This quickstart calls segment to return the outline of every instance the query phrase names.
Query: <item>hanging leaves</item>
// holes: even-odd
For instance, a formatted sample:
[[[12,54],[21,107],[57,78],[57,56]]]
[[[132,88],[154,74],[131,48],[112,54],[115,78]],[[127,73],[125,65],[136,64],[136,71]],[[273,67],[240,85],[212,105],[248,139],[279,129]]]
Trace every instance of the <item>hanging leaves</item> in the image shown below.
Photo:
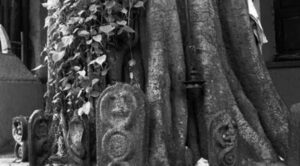
[[[51,96],[49,92],[44,96],[50,97],[51,102],[55,104],[56,110],[61,110],[60,106],[63,104],[66,108],[62,111],[73,111],[78,110],[79,115],[88,115],[92,109],[92,104],[90,98],[95,98],[100,96],[101,77],[106,77],[110,67],[106,62],[112,48],[117,47],[120,34],[127,34],[121,37],[128,37],[128,41],[132,39],[127,35],[136,31],[132,28],[134,18],[133,13],[139,13],[132,11],[144,6],[144,2],[140,0],[134,2],[130,1],[104,0],[100,1],[92,0],[88,2],[79,0],[49,0],[42,5],[53,13],[45,19],[45,25],[49,30],[49,43],[44,52],[47,53],[45,59],[52,67],[50,72],[51,76],[48,81],[50,86],[55,88],[55,95]],[[43,65],[35,67],[34,71],[41,69]],[[130,60],[128,65],[132,66],[136,63]],[[122,38],[122,42],[127,41]]]

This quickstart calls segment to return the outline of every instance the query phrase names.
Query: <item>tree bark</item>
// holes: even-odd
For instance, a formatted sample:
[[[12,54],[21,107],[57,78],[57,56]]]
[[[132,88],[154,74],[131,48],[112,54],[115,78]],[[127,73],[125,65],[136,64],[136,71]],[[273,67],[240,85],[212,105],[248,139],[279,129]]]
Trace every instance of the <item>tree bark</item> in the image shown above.
[[[250,22],[246,0],[188,0],[189,4],[179,0],[149,0],[141,11],[137,33],[139,37],[138,44],[134,45],[131,50],[116,50],[107,58],[110,69],[108,77],[99,84],[106,87],[106,82],[128,82],[144,90],[149,104],[150,115],[149,166],[181,166],[186,164],[190,157],[188,152],[192,151],[195,163],[200,157],[208,157],[208,133],[214,135],[210,129],[217,118],[229,115],[236,122],[238,131],[238,162],[253,161],[262,162],[266,161],[277,162],[279,155],[286,158],[287,146],[287,118],[288,110],[275,89],[262,57],[259,53]],[[184,82],[189,79],[192,69],[197,70],[205,83],[202,90],[191,90],[187,91]],[[127,63],[133,58],[137,63],[132,66]],[[53,108],[49,99],[47,109]],[[52,87],[48,84],[49,91],[53,93]],[[193,54],[188,48],[193,47]],[[194,106],[187,105],[193,103]]]

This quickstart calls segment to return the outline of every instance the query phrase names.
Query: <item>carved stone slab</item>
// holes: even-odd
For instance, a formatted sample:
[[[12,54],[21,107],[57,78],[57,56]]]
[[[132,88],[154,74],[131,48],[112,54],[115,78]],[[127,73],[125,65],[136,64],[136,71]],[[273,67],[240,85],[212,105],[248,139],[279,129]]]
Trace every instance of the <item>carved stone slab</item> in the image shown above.
[[[26,117],[24,116],[16,116],[18,117],[14,117],[12,121],[12,135],[14,139],[17,143],[21,144],[25,141],[27,140],[27,136],[28,128],[27,130],[28,122],[28,121]]]
[[[29,119],[28,134],[29,156],[29,160],[30,166],[40,166],[45,165],[45,163],[48,158],[51,154],[51,140],[49,140],[49,130],[51,125],[52,117],[47,115],[45,115],[44,111],[40,110],[35,110],[32,114]]]
[[[90,165],[90,152],[89,145],[90,147],[89,140],[89,125],[87,117],[85,116],[80,117],[76,112],[69,123],[69,128],[67,137],[68,144],[68,148],[69,162],[73,165],[82,166],[86,166]]]
[[[14,152],[15,150],[15,156],[23,161],[27,161],[28,159],[28,136],[27,138],[28,132],[28,118],[24,116],[16,116],[18,117],[14,117],[12,121],[12,135],[15,141],[16,142]]]
[[[211,166],[237,166],[237,127],[235,122],[229,115],[225,113],[222,113],[213,118],[209,130],[209,161]]]
[[[145,99],[143,92],[139,89],[126,84],[120,84],[120,83],[107,88],[100,96],[97,103],[97,166],[140,166],[145,165],[147,154],[148,156],[147,143],[148,133],[147,116],[148,114],[146,106]]]

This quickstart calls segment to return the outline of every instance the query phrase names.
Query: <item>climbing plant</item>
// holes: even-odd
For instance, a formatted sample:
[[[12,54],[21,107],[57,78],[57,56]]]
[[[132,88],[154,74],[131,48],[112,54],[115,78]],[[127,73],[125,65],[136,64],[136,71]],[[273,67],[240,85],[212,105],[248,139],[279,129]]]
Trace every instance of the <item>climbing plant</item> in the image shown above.
[[[132,0],[49,0],[42,5],[47,8],[50,14],[45,21],[45,25],[48,29],[48,43],[44,51],[46,54],[45,62],[50,66],[49,71],[49,75],[48,86],[52,87],[45,95],[54,106],[54,110],[58,111],[63,110],[69,112],[77,110],[80,115],[84,114],[88,114],[92,107],[91,98],[97,98],[103,89],[102,85],[105,77],[110,67],[106,60],[110,55],[112,49],[118,47],[122,41],[129,41],[135,37],[135,31],[132,25],[135,19],[134,13],[144,6],[144,1]]]

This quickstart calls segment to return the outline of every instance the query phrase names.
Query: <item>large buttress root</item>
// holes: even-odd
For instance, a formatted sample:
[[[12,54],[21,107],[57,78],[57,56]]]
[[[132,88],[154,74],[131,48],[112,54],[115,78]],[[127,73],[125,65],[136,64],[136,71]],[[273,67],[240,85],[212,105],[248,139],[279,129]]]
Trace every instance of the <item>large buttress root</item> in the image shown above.
[[[259,51],[251,28],[250,19],[248,13],[246,1],[234,0],[227,0],[223,1],[218,1],[223,32],[229,59],[232,67],[244,90],[247,96],[257,110],[262,125],[267,136],[276,150],[281,156],[286,157],[287,147],[287,141],[288,125],[287,121],[288,109],[279,96],[272,82],[269,74],[264,63],[264,61]]]
[[[241,90],[241,88],[233,90],[230,88],[239,88],[239,83],[234,74],[230,69],[227,63],[227,55],[221,52],[226,49],[222,48],[222,44],[217,44],[219,43],[218,39],[223,39],[217,36],[220,35],[220,28],[218,13],[217,8],[212,1],[208,0],[204,1],[197,1],[195,0],[191,2],[190,8],[192,29],[195,37],[196,49],[201,50],[201,54],[198,54],[199,58],[199,64],[202,64],[204,78],[206,82],[204,89],[204,111],[206,116],[207,126],[210,126],[210,121],[218,114],[222,113],[223,111],[231,114],[237,122],[240,137],[244,141],[254,150],[255,158],[262,160],[272,160],[276,161],[277,157],[270,143],[266,137],[262,132],[262,128],[258,123],[252,127],[251,124],[253,124],[259,120],[255,112],[243,114],[246,111],[250,111],[254,108]],[[241,111],[245,106],[246,104],[250,106],[248,110]],[[240,99],[236,100],[237,96]]]

